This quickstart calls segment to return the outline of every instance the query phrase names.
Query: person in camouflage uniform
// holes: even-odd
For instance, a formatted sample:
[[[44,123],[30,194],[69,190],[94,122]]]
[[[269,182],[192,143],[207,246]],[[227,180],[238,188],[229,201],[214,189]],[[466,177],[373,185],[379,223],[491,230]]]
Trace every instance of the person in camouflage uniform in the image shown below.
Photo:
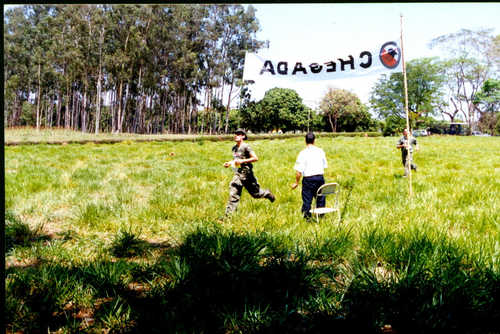
[[[408,174],[409,166],[411,166],[411,169],[417,171],[417,166],[413,162],[412,156],[413,150],[413,144],[417,152],[419,149],[416,139],[414,137],[408,138],[408,130],[404,128],[403,132],[403,136],[398,140],[396,147],[401,149],[402,157],[402,163],[405,169],[404,176],[406,177]],[[410,155],[408,158],[408,152],[409,151]]]
[[[225,214],[229,215],[236,210],[241,197],[243,187],[247,189],[251,196],[255,198],[266,198],[273,202],[275,201],[275,196],[267,189],[261,189],[259,184],[253,173],[253,167],[252,163],[258,161],[258,158],[255,153],[248,144],[244,143],[247,138],[246,133],[242,128],[235,131],[235,139],[236,145],[232,147],[233,160],[225,162],[223,166],[226,168],[231,166],[233,168],[234,174],[229,186],[229,200],[226,207]]]

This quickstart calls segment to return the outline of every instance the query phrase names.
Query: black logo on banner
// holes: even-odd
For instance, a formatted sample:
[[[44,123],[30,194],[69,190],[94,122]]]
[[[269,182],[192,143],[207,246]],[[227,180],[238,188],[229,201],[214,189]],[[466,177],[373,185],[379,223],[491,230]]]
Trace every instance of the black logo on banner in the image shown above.
[[[387,42],[383,44],[381,48],[379,53],[379,57],[382,63],[386,68],[391,69],[395,68],[399,65],[401,58],[401,51],[396,42],[390,41],[392,42]]]

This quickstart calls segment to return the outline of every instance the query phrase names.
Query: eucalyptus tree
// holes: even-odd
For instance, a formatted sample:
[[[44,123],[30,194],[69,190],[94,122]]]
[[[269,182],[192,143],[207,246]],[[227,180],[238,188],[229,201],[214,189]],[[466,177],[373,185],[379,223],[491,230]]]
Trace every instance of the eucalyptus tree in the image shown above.
[[[155,96],[158,100],[158,125],[159,131],[164,132],[171,112],[174,98],[174,92],[171,75],[173,67],[173,54],[175,50],[175,41],[176,37],[172,32],[175,28],[175,24],[171,6],[159,5],[155,5],[152,9],[154,13],[151,34],[151,47],[153,56],[151,65],[152,67],[150,82],[152,82],[152,87],[155,91]]]
[[[4,19],[4,90],[5,94],[4,99],[4,114],[8,126],[12,126],[19,125],[21,117],[23,104],[29,99],[31,88],[31,79],[33,76],[31,50],[28,44],[29,40],[25,37],[31,29],[24,12],[25,7],[16,7],[6,11]]]
[[[61,78],[65,81],[61,84],[64,95],[62,98],[64,101],[64,127],[78,129],[78,118],[82,116],[78,114],[79,94],[82,87],[85,81],[86,58],[85,51],[86,26],[81,14],[82,10],[80,6],[59,5],[56,9],[58,14],[55,20],[56,24],[53,28],[54,33],[52,38],[56,41],[55,45],[60,48],[59,53],[55,60],[55,65],[58,69],[58,73],[62,70]]]
[[[137,33],[132,36],[136,46],[133,51],[134,71],[137,71],[137,82],[133,81],[134,87],[133,93],[134,91],[135,110],[131,126],[132,132],[144,132],[144,112],[146,101],[146,95],[147,93],[144,82],[147,75],[150,69],[148,67],[152,60],[151,49],[151,40],[149,33],[152,26],[153,14],[152,7],[149,5],[135,6],[135,32]]]
[[[78,55],[77,59],[79,86],[83,91],[78,90],[76,95],[77,101],[81,100],[81,104],[75,112],[79,116],[80,122],[80,127],[82,132],[87,132],[90,126],[90,120],[91,118],[89,105],[91,105],[92,97],[97,90],[93,89],[94,85],[98,85],[97,75],[99,64],[98,52],[99,48],[98,44],[102,30],[99,26],[102,26],[102,20],[99,20],[98,9],[95,5],[76,5],[75,15],[72,22],[76,25],[76,34],[79,41],[77,49]],[[74,128],[78,128],[78,124],[75,120]]]
[[[228,132],[230,103],[235,98],[239,96],[239,89],[234,92],[234,87],[241,87],[241,80],[245,51],[254,51],[261,47],[264,43],[256,40],[255,35],[259,28],[254,9],[250,4],[247,10],[241,5],[228,5],[214,4],[207,6],[207,24],[205,28],[205,48],[202,55],[202,71],[204,94],[204,118],[211,120],[213,123],[210,129],[214,131],[221,130],[221,122],[224,121],[224,132]],[[225,108],[224,106],[223,97],[227,97]]]
[[[171,71],[169,77],[171,85],[175,92],[174,103],[174,107],[175,113],[173,119],[172,130],[175,132],[186,133],[186,126],[189,133],[189,121],[192,117],[193,106],[197,95],[200,91],[199,81],[200,81],[201,55],[205,48],[204,34],[205,26],[206,6],[186,5],[172,5],[172,17],[175,29],[171,32],[176,36],[173,42],[173,50],[171,56],[170,67]]]
[[[223,84],[229,84],[229,90],[227,97],[225,124],[225,133],[228,133],[230,104],[233,99],[239,95],[239,89],[233,97],[233,89],[236,84],[240,89],[243,84],[241,80],[243,73],[244,58],[246,52],[254,52],[262,47],[266,43],[259,41],[255,38],[256,33],[259,29],[258,21],[255,15],[255,10],[250,4],[245,12],[243,5],[228,6],[229,12],[225,22],[223,40],[223,44],[225,47],[225,54],[223,54],[223,64],[227,64],[223,76]]]
[[[109,38],[107,47],[108,51],[104,57],[104,61],[109,79],[111,88],[117,91],[114,103],[116,103],[112,116],[112,132],[123,132],[123,125],[127,111],[127,105],[130,94],[130,88],[133,78],[133,71],[134,53],[137,48],[135,35],[137,31],[135,24],[135,15],[137,7],[134,5],[114,5],[107,11],[107,15],[109,27]]]
[[[95,128],[94,132],[97,134],[100,130],[101,114],[102,88],[103,79],[104,75],[104,66],[103,62],[104,54],[106,51],[104,45],[107,27],[106,12],[108,6],[103,6],[99,5],[101,6],[97,6],[94,16],[95,28],[97,39],[97,67],[96,90],[96,99],[95,122]]]
[[[22,112],[32,112],[35,125],[39,128],[44,118],[47,126],[53,125],[88,131],[94,126],[95,134],[108,125],[113,132],[131,131],[136,132],[164,131],[166,124],[171,132],[198,131],[198,95],[205,91],[205,106],[213,111],[213,129],[219,132],[222,128],[223,114],[226,110],[226,132],[230,103],[234,96],[234,87],[239,87],[245,51],[261,47],[255,36],[258,26],[253,8],[249,5],[247,13],[241,5],[190,5],[184,4],[162,5],[28,5],[7,12],[4,21],[5,34],[4,73],[6,122],[14,126],[24,118],[30,122],[31,117],[23,117]],[[112,98],[102,121],[101,114],[103,91]],[[227,95],[227,108],[222,100]],[[25,102],[31,105],[23,109]]]
[[[225,5],[217,4],[211,4],[206,7],[207,12],[206,21],[206,26],[204,31],[205,37],[205,47],[201,55],[202,57],[202,73],[204,89],[204,106],[207,111],[211,108],[215,88],[220,87],[223,70],[222,69],[220,40],[224,29]]]
[[[35,84],[37,88],[36,93],[36,128],[39,129],[41,124],[41,100],[43,96],[42,77],[45,73],[44,73],[49,65],[47,61],[47,52],[51,47],[52,38],[50,38],[49,21],[49,13],[52,7],[45,5],[28,5],[25,14],[29,23],[29,29],[25,33],[25,37],[28,41],[28,46],[31,51],[31,63],[35,68],[36,76],[31,79],[36,80]]]
[[[72,46],[71,25],[72,19],[67,6],[61,5],[54,5],[54,16],[51,25],[51,36],[53,43],[53,51],[52,64],[55,74],[55,91],[57,103],[55,126],[59,127],[64,120],[65,127],[69,127],[69,96],[70,78],[71,74],[69,70],[69,65],[76,56],[76,52]],[[63,105],[66,105],[64,115],[62,115]]]

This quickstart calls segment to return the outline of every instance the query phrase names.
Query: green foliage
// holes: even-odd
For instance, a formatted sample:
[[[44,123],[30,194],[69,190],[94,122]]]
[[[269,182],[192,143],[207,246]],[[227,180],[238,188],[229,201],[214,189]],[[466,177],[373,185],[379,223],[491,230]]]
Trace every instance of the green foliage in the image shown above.
[[[495,127],[495,135],[500,135],[500,113],[497,113],[497,121]]]
[[[424,58],[413,60],[407,63],[408,105],[408,109],[411,115],[411,119],[414,120],[426,115],[430,115],[435,114],[442,103],[442,89],[444,81],[441,71],[443,65],[435,58]],[[378,116],[384,119],[392,115],[398,116],[402,118],[406,118],[403,79],[403,73],[392,73],[389,78],[383,74],[371,91],[370,100],[371,106]]]
[[[236,93],[241,81],[245,51],[258,51],[265,43],[255,38],[259,27],[254,7],[239,4],[121,5],[82,4],[78,6],[33,4],[6,10],[4,23],[5,31],[5,120],[7,126],[55,126],[97,133],[102,130],[113,132],[156,133],[170,131],[181,133],[199,131],[195,109],[196,97],[205,94],[209,96],[219,95],[219,91]],[[103,106],[100,99],[103,91],[113,92],[112,105],[118,106],[112,110]],[[229,111],[225,110],[224,120],[214,125],[214,132],[228,131]],[[205,109],[209,109],[211,103],[208,99],[203,101]],[[156,96],[151,103],[146,103],[150,96]],[[223,101],[227,110],[230,101]]]
[[[242,125],[247,128],[257,132],[262,131],[269,131],[277,129],[281,129],[282,131],[301,130],[306,128],[309,112],[308,108],[304,105],[299,95],[293,89],[274,88],[267,91],[262,100],[256,103],[249,103],[241,110],[242,118]]]
[[[364,106],[356,95],[346,90],[329,88],[321,102],[320,108],[329,125],[332,132],[343,131],[351,132],[354,131],[368,131],[376,128],[376,123],[368,112],[366,106]]]
[[[500,80],[488,79],[483,84],[480,90],[475,96],[474,103],[477,105],[479,105],[483,112],[495,112],[499,110],[500,104]]]
[[[35,110],[35,106],[27,101],[25,101],[22,105],[22,112],[20,117],[21,123],[18,125],[23,125],[34,124],[35,116],[34,118]]]
[[[479,130],[483,132],[483,133],[487,133],[493,135],[498,135],[498,131],[495,130],[496,126],[497,123],[500,118],[500,112],[492,113],[494,112],[486,112],[482,114],[481,113],[478,124]]]
[[[146,243],[130,231],[120,230],[113,240],[110,249],[112,255],[118,257],[130,257],[142,255],[145,251]]]
[[[406,126],[406,122],[405,118],[400,117],[397,115],[389,115],[385,120],[385,122],[383,130],[383,135],[386,136],[393,136],[397,134],[397,133],[401,133]]]
[[[431,47],[439,47],[444,55],[447,56],[443,69],[442,74],[449,92],[449,99],[450,103],[453,107],[443,113],[449,115],[452,121],[457,114],[461,112],[465,120],[469,125],[470,131],[473,127],[473,120],[472,116],[475,114],[477,106],[470,101],[476,101],[476,95],[485,82],[489,78],[497,78],[499,62],[498,60],[499,40],[492,34],[493,30],[491,29],[479,29],[475,30],[463,29],[456,32],[436,37],[430,44]]]
[[[475,96],[474,102],[481,111],[481,113],[478,124],[481,131],[491,134],[500,134],[495,129],[499,119],[500,97],[500,80],[488,79],[483,84],[480,91]]]
[[[361,132],[366,131],[371,132],[375,132],[379,130],[379,125],[378,121],[372,118],[371,114],[367,110],[367,106],[361,105],[352,112],[347,113],[341,116],[338,121],[338,131],[343,132]]]

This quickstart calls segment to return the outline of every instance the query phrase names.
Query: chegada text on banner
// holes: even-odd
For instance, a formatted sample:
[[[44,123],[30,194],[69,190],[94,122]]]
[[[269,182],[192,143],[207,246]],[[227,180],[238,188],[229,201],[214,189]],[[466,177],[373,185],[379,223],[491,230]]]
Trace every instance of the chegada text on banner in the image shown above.
[[[257,82],[261,81],[278,80],[311,81],[340,79],[391,72],[402,72],[402,60],[401,48],[396,40],[388,40],[374,47],[366,48],[356,52],[347,52],[324,55],[315,55],[300,59],[291,54],[284,57],[274,57],[271,55],[261,55],[253,53],[246,53],[243,77],[243,80]]]

